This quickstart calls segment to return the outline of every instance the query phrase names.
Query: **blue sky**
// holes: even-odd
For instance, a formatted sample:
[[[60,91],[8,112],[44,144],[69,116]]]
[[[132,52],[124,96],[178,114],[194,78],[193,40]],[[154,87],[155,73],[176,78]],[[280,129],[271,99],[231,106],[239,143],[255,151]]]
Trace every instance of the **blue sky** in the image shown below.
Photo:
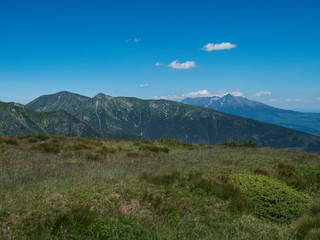
[[[30,1],[1,0],[0,5],[0,101],[12,101],[26,103],[39,96],[65,90],[93,97],[100,92],[114,96],[132,96],[147,99],[164,97],[176,100],[189,96],[210,96],[215,94],[222,95],[228,92],[279,107],[289,109],[310,109],[320,111],[320,1],[294,1],[278,0],[258,1],[214,0],[182,1],[150,0],[146,1],[68,0],[48,0]]]

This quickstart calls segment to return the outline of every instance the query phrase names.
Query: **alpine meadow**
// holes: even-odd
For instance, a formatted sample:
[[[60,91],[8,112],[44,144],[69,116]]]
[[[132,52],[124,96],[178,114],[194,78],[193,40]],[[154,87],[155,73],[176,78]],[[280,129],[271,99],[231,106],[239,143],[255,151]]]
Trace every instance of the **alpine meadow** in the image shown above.
[[[172,0],[130,0],[71,0],[65,1],[11,0],[0,3],[0,240],[242,240],[320,240],[320,30],[320,2],[313,0],[300,1],[278,0],[260,1]]]

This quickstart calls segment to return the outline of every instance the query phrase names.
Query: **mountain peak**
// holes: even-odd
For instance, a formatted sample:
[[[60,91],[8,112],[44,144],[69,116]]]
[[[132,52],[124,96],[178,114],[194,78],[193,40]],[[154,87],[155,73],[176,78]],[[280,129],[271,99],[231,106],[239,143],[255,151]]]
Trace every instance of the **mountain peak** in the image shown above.
[[[101,93],[98,93],[95,97],[94,95],[94,99],[112,99],[113,97],[100,92]]]

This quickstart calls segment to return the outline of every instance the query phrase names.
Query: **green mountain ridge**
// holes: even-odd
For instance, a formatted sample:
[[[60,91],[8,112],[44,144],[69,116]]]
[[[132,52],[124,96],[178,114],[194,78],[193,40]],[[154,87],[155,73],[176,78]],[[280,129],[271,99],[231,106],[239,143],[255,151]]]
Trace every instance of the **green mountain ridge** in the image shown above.
[[[211,109],[239,116],[250,118],[260,121],[274,124],[304,132],[315,135],[320,136],[320,113],[304,113],[295,111],[280,109],[264,104],[260,102],[250,100],[243,97],[237,97],[230,94],[221,97],[216,96],[212,97],[186,98],[180,102],[192,105],[205,107]]]
[[[182,141],[191,142],[205,142],[209,144],[218,144],[227,141],[241,141],[252,140],[256,142],[261,146],[268,146],[276,148],[292,148],[309,151],[320,151],[320,138],[312,135],[282,127],[224,113],[201,107],[165,100],[144,100],[136,98],[126,97],[113,97],[100,93],[92,98],[63,91],[55,94],[41,96],[28,104],[24,107],[37,111],[52,112],[63,110],[77,117],[99,131],[115,133],[125,133],[142,136],[152,139],[170,137],[176,138]]]
[[[87,124],[78,119],[72,115],[62,110],[57,111],[48,113],[46,112],[36,112],[25,108],[17,104],[13,103],[6,103],[0,102],[0,135],[13,135],[17,136],[26,135],[35,135],[39,134],[60,135],[75,136],[92,137],[102,137],[101,133]]]

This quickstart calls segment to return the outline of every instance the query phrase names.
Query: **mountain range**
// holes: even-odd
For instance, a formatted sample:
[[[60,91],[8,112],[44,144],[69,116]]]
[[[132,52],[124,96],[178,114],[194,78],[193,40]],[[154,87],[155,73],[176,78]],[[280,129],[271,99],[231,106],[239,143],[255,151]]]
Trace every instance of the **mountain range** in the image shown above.
[[[89,126],[100,133],[127,134],[137,135],[148,138],[153,139],[169,137],[177,138],[182,141],[191,142],[205,142],[209,144],[218,144],[227,141],[242,141],[251,140],[258,143],[261,146],[268,146],[276,148],[291,148],[309,151],[320,151],[320,137],[297,131],[279,126],[232,115],[201,107],[165,100],[145,100],[128,97],[113,97],[100,93],[92,98],[64,91],[55,94],[45,95],[38,98],[27,104],[24,108],[34,113],[48,113],[57,114],[57,112],[62,111],[75,117],[79,121]]]
[[[243,97],[237,97],[230,94],[226,95],[222,97],[215,96],[213,97],[187,98],[181,101],[184,103],[204,107],[222,112],[236,115],[254,119],[260,121],[274,124],[320,136],[320,113],[304,113],[295,111],[285,110],[277,108],[261,103],[262,102],[253,101]]]
[[[136,136],[124,133],[120,134],[102,132],[96,129],[85,122],[65,111],[61,110],[50,112],[38,112],[30,110],[19,104],[15,103],[8,103],[0,102],[0,136],[12,135],[16,136],[31,135],[40,135],[44,134],[49,135],[56,135],[77,136],[93,138],[94,137],[104,137],[114,139],[120,138],[125,139],[144,139],[140,136]]]

